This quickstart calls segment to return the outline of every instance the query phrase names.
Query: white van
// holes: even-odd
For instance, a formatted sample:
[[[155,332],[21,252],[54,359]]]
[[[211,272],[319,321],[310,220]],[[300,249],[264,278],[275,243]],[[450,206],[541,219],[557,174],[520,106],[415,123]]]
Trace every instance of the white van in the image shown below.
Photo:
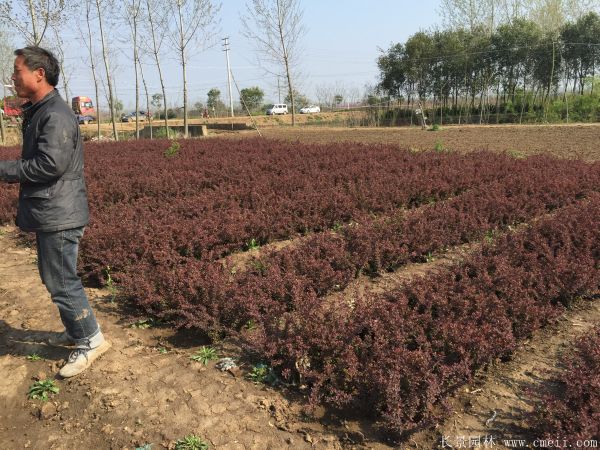
[[[288,114],[288,109],[287,104],[274,104],[267,108],[266,113],[267,115]]]

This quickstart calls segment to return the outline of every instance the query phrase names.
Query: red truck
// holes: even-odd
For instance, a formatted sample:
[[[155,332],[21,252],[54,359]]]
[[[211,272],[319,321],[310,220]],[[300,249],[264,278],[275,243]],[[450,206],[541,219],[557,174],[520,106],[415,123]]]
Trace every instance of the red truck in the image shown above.
[[[87,124],[92,121],[95,121],[97,117],[96,111],[93,105],[91,98],[82,96],[72,97],[72,109],[77,116],[80,124]]]
[[[5,97],[3,103],[3,107],[4,115],[9,122],[16,125],[21,119],[22,109],[22,105],[28,101],[27,99],[20,98],[16,96],[10,97]]]
[[[92,121],[96,120],[96,111],[90,98],[82,96],[72,97],[72,110],[77,115],[79,123],[87,124]],[[20,120],[22,112],[22,105],[29,100],[13,96],[4,98],[4,115],[10,122],[16,124]]]

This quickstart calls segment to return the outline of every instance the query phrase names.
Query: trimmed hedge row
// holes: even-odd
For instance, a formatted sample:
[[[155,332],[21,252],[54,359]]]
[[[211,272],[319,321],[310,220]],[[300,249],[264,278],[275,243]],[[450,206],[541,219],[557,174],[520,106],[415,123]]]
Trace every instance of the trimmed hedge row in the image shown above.
[[[310,236],[299,244],[282,250],[268,252],[252,262],[252,269],[233,277],[218,263],[199,261],[181,256],[165,245],[161,248],[154,247],[144,260],[135,264],[135,271],[119,275],[125,293],[156,314],[163,314],[185,326],[202,328],[235,329],[250,321],[261,321],[264,315],[278,315],[289,309],[294,290],[311,291],[318,297],[345,288],[360,272],[375,276],[410,262],[424,262],[430,253],[452,246],[480,240],[487,234],[488,239],[493,239],[495,233],[577,201],[600,187],[600,172],[590,166],[563,168],[559,176],[549,177],[548,166],[541,164],[542,160],[534,159],[528,165],[506,177],[504,183],[496,182],[475,188],[453,198],[418,208],[341,227],[335,232],[320,233]],[[537,165],[541,168],[536,171],[531,168]]]
[[[84,272],[95,275],[98,282],[102,277],[101,270],[109,266],[116,272],[125,272],[138,262],[151,259],[154,248],[187,258],[210,261],[247,248],[252,239],[259,245],[309,232],[318,232],[352,221],[363,221],[374,215],[385,215],[398,209],[415,207],[447,198],[484,184],[504,179],[536,163],[519,161],[507,156],[481,152],[466,156],[431,152],[411,153],[389,146],[366,146],[359,144],[306,145],[263,140],[229,141],[212,140],[208,141],[183,141],[178,156],[166,159],[161,146],[167,147],[168,141],[113,144],[100,144],[88,147],[87,160],[90,201],[93,220],[81,248],[85,263]],[[553,161],[542,163],[550,173],[578,170],[583,164]]]
[[[260,329],[246,334],[251,349],[266,356],[274,366],[290,379],[300,374],[303,381],[311,386],[311,401],[361,407],[383,419],[389,429],[402,434],[441,418],[439,410],[450,392],[471,379],[475,370],[496,359],[508,357],[519,342],[560,315],[574,298],[597,292],[600,282],[600,195],[564,209],[551,218],[544,218],[522,231],[507,234],[488,244],[454,268],[419,279],[385,295],[363,297],[353,304],[324,302],[312,291],[292,288],[291,306],[277,315],[264,314]]]

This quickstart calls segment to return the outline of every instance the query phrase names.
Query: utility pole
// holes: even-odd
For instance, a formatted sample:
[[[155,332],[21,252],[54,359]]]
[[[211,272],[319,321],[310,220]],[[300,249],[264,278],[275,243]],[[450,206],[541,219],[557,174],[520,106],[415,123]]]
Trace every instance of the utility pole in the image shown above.
[[[224,41],[223,46],[223,50],[226,54],[227,67],[228,77],[229,103],[230,101],[230,111],[231,117],[234,117],[233,102],[232,94],[231,79],[231,75],[229,55],[229,38],[228,37],[221,39]]]

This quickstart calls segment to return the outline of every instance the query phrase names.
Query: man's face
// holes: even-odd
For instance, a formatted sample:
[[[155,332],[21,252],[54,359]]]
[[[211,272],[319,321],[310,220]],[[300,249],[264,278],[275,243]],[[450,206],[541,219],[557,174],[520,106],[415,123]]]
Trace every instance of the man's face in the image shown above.
[[[26,65],[24,61],[24,56],[20,55],[15,58],[14,65],[14,71],[12,77],[17,95],[22,98],[31,98],[40,88],[44,79],[44,70],[40,68],[41,69],[30,70]]]

